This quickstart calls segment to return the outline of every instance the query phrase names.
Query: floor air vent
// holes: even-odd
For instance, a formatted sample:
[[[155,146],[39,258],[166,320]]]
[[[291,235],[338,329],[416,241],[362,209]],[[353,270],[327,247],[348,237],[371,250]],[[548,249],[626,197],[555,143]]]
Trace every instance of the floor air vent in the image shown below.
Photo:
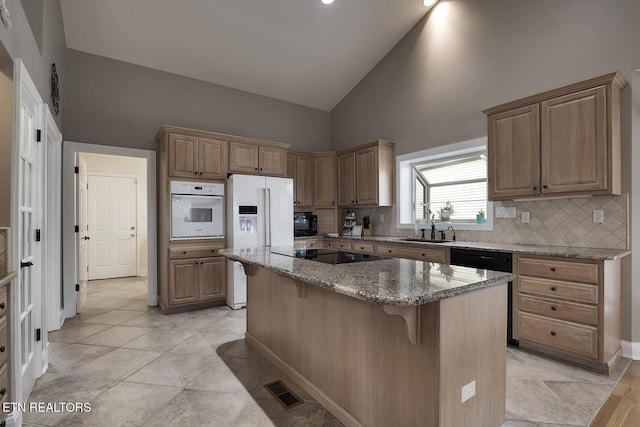
[[[291,408],[303,402],[280,380],[264,385],[264,387],[287,409]]]

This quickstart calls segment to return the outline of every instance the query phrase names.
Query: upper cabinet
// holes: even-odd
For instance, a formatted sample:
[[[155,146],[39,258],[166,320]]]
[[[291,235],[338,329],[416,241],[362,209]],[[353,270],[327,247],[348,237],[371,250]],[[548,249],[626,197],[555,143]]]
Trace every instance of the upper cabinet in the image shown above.
[[[490,200],[498,200],[525,197],[573,195],[619,194],[621,178],[620,165],[620,90],[627,84],[618,72],[596,78],[485,110],[488,120],[488,183]]]
[[[294,208],[311,208],[313,204],[313,157],[309,154],[290,151],[287,156],[287,172],[286,177],[292,178],[294,182]]]
[[[254,174],[273,176],[285,176],[287,156],[286,145],[265,145],[252,143],[236,142],[229,142],[229,172],[233,173]]]
[[[337,157],[338,179],[338,205],[343,206],[391,206],[393,201],[393,171],[394,161],[393,142],[383,140],[379,140],[374,142],[340,152]]]
[[[336,157],[335,153],[314,153],[315,185],[314,195],[315,199],[315,207],[331,208],[336,206]]]
[[[178,177],[204,179],[222,179],[226,176],[227,168],[227,142],[208,138],[172,133],[168,133],[168,173],[170,177]]]

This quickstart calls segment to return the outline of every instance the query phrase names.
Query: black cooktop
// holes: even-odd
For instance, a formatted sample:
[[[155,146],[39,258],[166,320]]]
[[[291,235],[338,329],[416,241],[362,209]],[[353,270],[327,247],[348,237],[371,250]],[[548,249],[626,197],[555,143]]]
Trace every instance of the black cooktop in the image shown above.
[[[306,259],[329,264],[340,264],[357,262],[383,260],[388,258],[375,255],[359,254],[349,252],[337,251],[329,249],[272,249],[272,253],[298,258]]]

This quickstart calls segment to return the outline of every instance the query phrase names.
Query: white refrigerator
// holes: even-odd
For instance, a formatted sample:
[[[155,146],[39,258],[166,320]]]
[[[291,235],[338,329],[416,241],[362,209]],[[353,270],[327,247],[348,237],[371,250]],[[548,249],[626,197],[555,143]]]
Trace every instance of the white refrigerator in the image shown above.
[[[227,245],[231,248],[247,249],[266,246],[293,246],[293,180],[289,178],[282,178],[234,174],[227,180]],[[227,305],[233,309],[239,309],[246,306],[246,278],[241,263],[228,260],[228,274]]]

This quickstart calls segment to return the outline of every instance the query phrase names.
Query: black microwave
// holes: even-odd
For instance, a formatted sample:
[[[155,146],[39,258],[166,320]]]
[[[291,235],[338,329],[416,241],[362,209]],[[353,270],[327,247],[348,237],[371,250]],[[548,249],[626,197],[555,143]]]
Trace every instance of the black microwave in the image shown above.
[[[295,212],[293,217],[294,221],[294,237],[307,236],[315,236],[317,233],[317,216],[312,214],[311,212]]]

